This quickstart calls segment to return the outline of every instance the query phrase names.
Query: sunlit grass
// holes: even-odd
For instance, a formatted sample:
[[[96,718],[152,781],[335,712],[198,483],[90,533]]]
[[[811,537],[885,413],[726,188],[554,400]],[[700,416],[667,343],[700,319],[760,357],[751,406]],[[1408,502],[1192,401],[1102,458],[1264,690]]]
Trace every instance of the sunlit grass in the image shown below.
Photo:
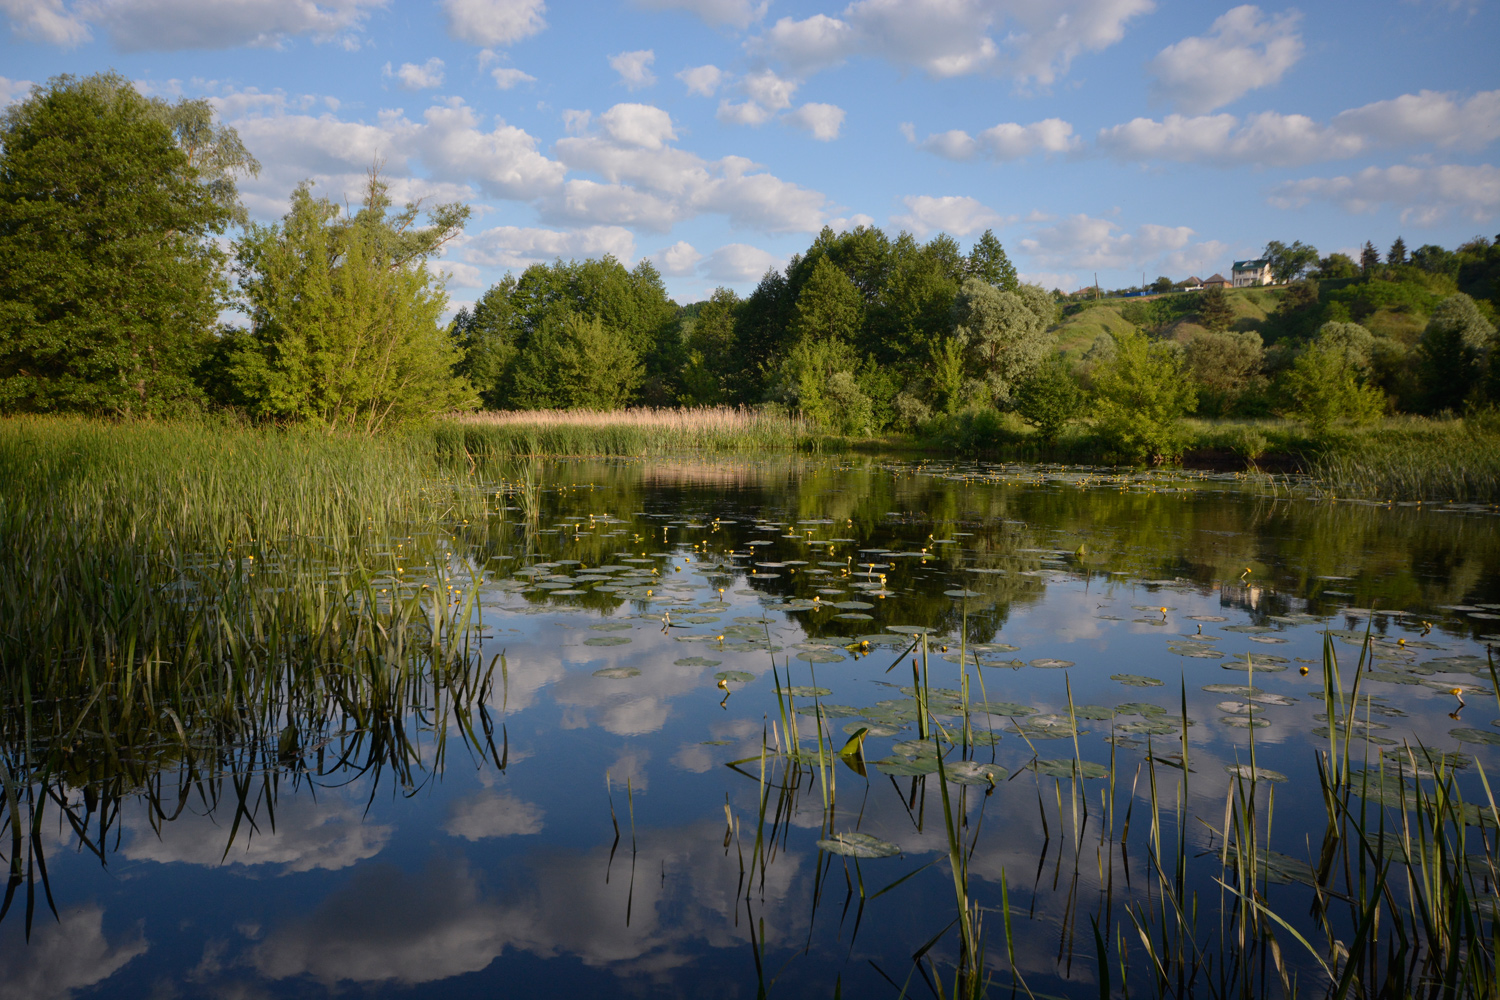
[[[708,452],[792,451],[811,446],[817,433],[805,420],[770,409],[725,407],[645,408],[611,411],[571,410],[498,411],[456,415],[436,429],[440,445],[476,455],[608,455],[637,456]]]

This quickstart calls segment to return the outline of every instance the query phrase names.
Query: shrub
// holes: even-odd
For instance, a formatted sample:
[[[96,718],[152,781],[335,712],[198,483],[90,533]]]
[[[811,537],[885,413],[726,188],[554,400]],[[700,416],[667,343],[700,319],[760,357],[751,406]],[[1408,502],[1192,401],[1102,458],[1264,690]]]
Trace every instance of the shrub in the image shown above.
[[[1170,461],[1179,458],[1190,437],[1181,419],[1196,408],[1197,394],[1179,352],[1167,343],[1149,340],[1137,332],[1118,337],[1115,358],[1096,365],[1092,374],[1099,431],[1120,456],[1136,460]]]
[[[1052,441],[1069,421],[1081,415],[1085,398],[1062,355],[1054,354],[1018,386],[1013,398],[1014,410],[1028,423],[1034,426],[1045,440]]]

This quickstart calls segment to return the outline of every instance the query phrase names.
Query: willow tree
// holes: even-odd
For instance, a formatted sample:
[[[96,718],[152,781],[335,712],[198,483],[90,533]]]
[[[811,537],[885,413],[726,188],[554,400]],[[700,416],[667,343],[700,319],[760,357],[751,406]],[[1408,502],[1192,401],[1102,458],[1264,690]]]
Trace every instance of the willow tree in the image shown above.
[[[1014,388],[1039,367],[1052,349],[1056,337],[1048,330],[1056,317],[1056,307],[1048,293],[1035,285],[1019,285],[1017,291],[1005,291],[977,278],[966,278],[953,304],[952,316],[955,338],[964,345],[967,368],[973,380],[973,393],[999,405],[1008,405]]]
[[[417,227],[418,203],[393,214],[385,186],[372,169],[361,210],[349,214],[329,199],[315,198],[306,183],[293,192],[291,209],[278,225],[252,225],[234,247],[241,310],[250,318],[249,329],[237,335],[228,352],[226,375],[242,406],[257,418],[283,422],[311,422],[336,430],[374,432],[388,425],[475,403],[474,392],[466,379],[453,374],[462,354],[439,321],[447,302],[442,282],[426,265],[463,228],[469,209],[457,204],[439,206],[430,213],[428,227]]]

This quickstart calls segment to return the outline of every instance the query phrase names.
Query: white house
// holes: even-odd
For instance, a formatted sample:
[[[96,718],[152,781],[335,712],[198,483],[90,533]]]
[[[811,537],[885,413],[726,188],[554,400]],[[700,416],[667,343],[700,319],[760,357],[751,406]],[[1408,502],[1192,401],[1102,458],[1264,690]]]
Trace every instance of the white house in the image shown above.
[[[1266,258],[1234,262],[1232,269],[1232,286],[1236,288],[1266,285],[1272,284],[1272,276],[1270,263]]]

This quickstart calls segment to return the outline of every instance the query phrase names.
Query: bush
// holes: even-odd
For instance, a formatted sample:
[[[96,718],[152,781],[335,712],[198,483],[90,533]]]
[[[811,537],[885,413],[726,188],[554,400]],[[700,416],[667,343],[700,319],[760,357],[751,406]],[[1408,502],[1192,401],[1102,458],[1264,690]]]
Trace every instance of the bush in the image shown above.
[[[1191,437],[1181,419],[1196,408],[1197,393],[1178,351],[1169,343],[1151,341],[1138,332],[1118,337],[1115,358],[1097,365],[1092,373],[1099,431],[1119,455],[1128,459],[1162,462],[1178,459]]]
[[[1314,343],[1299,355],[1285,377],[1285,390],[1292,402],[1287,415],[1306,423],[1313,434],[1322,435],[1337,421],[1344,420],[1357,424],[1369,423],[1380,416],[1385,408],[1386,397],[1379,389],[1363,383],[1344,346],[1340,343],[1318,344]]]
[[[1063,356],[1054,354],[1018,386],[1013,398],[1014,410],[1028,423],[1034,426],[1045,441],[1054,441],[1061,430],[1069,421],[1081,415],[1084,398]]]

